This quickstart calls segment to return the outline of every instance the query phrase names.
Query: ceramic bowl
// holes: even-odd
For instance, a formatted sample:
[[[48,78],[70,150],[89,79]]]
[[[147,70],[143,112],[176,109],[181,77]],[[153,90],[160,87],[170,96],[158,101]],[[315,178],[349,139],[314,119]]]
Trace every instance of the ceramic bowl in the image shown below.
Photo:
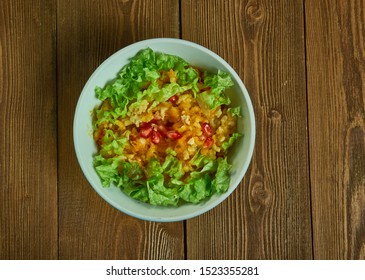
[[[185,220],[203,214],[223,202],[239,185],[249,166],[254,148],[255,136],[255,121],[253,109],[249,94],[239,76],[229,64],[215,53],[204,47],[195,43],[179,39],[158,38],[141,41],[128,46],[118,51],[103,62],[90,77],[83,89],[79,98],[75,112],[73,129],[74,145],[78,161],[85,176],[92,187],[104,200],[117,209],[131,216],[144,220],[160,222],[169,222]],[[102,102],[95,97],[95,87],[104,85],[115,78],[123,66],[129,63],[130,58],[134,57],[139,51],[148,47],[155,51],[179,56],[184,59],[190,64],[216,73],[218,69],[228,72],[234,81],[234,86],[227,91],[232,101],[231,107],[241,106],[241,113],[243,117],[238,119],[237,131],[245,135],[231,147],[228,156],[228,160],[232,165],[230,187],[226,193],[214,195],[207,200],[198,204],[185,204],[178,207],[154,206],[133,199],[126,195],[118,188],[114,186],[107,188],[103,187],[99,178],[93,166],[93,155],[98,151],[92,135],[92,118],[91,113],[94,108]]]

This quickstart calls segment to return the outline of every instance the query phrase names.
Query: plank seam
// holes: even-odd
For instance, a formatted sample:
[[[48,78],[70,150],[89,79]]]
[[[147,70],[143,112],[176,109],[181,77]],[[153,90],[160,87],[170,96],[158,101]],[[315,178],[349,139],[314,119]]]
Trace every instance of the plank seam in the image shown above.
[[[308,78],[307,55],[307,33],[306,10],[306,0],[303,0],[303,18],[304,40],[304,56],[305,64],[304,62],[305,72],[305,84],[306,88],[305,90],[306,94],[307,124],[307,139],[308,147],[307,151],[308,167],[308,173],[309,193],[310,215],[311,227],[311,231],[312,259],[314,259],[314,243],[313,220],[313,209],[312,198],[311,175],[311,165],[310,154],[311,156],[310,149],[310,133],[309,128],[310,130],[309,123],[309,100],[308,95],[309,97],[308,88]]]
[[[183,31],[182,28],[183,30],[182,25],[182,0],[179,0],[179,38],[181,39],[183,38],[182,33]]]
[[[60,148],[59,141],[59,127],[58,123],[59,119],[59,104],[58,100],[59,94],[58,87],[59,89],[58,72],[58,34],[59,36],[58,27],[58,14],[59,10],[58,8],[59,4],[58,0],[55,0],[55,39],[54,46],[55,74],[56,78],[55,87],[56,97],[55,101],[56,111],[56,130],[57,138],[56,136],[57,155],[57,159],[56,180],[56,184],[57,192],[56,190],[57,198],[57,259],[60,260],[60,249],[59,251],[60,245],[60,211],[59,206],[60,208],[59,190],[58,185],[59,187],[59,168],[60,164],[59,159],[59,152]]]

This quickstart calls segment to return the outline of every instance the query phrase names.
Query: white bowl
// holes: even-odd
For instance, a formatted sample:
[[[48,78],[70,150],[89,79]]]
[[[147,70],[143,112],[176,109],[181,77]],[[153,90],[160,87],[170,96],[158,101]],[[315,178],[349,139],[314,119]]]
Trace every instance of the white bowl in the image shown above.
[[[121,49],[102,63],[91,76],[84,87],[79,98],[75,112],[73,133],[75,149],[78,161],[83,172],[90,184],[101,197],[115,208],[129,215],[143,220],[163,222],[181,221],[200,215],[215,207],[227,198],[236,188],[240,183],[248,168],[252,156],[255,139],[255,123],[253,107],[248,93],[243,83],[231,66],[215,53],[197,44],[185,40],[165,38],[158,38],[138,42]],[[101,182],[93,166],[93,156],[97,151],[92,135],[92,123],[91,112],[101,102],[96,98],[94,89],[97,85],[102,87],[109,81],[114,79],[123,66],[129,63],[129,59],[136,55],[139,50],[149,47],[155,51],[180,56],[190,64],[216,73],[218,69],[228,72],[234,80],[234,86],[227,93],[232,101],[231,106],[241,106],[241,113],[243,117],[238,120],[238,129],[244,136],[232,146],[227,160],[232,164],[230,187],[226,193],[214,195],[209,199],[199,204],[186,204],[176,207],[153,206],[133,199],[123,193],[119,188],[112,186],[108,188],[102,187]]]

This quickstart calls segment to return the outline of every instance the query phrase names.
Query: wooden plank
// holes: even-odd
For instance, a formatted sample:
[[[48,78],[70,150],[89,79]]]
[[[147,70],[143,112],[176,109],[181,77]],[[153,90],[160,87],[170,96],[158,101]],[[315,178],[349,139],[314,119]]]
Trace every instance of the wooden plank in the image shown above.
[[[313,230],[314,258],[319,259],[365,259],[365,55],[365,5],[363,0],[349,1],[320,1],[310,0],[305,2],[306,20],[306,34],[308,81],[308,100],[310,141],[311,177],[313,209]]]
[[[230,1],[194,1],[182,0],[182,37],[201,44],[213,50],[229,62],[242,78],[250,93],[254,106],[257,124],[257,138],[253,160],[250,169],[239,187],[227,200],[214,210],[187,222],[187,258],[195,259],[312,259],[312,253],[310,199],[308,155],[307,120],[303,7],[302,1]]]
[[[56,105],[55,26],[55,1],[0,1],[0,146],[0,259],[52,259],[57,258],[58,243],[57,238],[58,229],[57,222],[57,138]]]
[[[165,224],[145,222],[127,216],[119,212],[110,206],[96,194],[89,185],[80,170],[73,150],[72,131],[74,109],[81,90],[88,78],[100,63],[114,52],[131,43],[144,39],[155,37],[179,37],[179,2],[164,0],[158,1],[74,1],[58,0],[58,56],[58,95],[59,159],[59,203],[60,219],[59,242],[60,248],[59,253],[60,259],[179,259],[184,258],[184,226],[182,222]]]

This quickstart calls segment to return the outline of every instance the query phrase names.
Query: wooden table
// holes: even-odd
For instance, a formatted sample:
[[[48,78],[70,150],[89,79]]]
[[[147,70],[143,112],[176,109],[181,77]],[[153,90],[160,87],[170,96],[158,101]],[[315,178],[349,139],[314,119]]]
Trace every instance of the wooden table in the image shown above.
[[[0,6],[0,259],[365,259],[365,3],[361,0],[298,0],[190,1],[151,0],[145,1],[105,0],[1,0]],[[205,214],[184,222],[160,223],[141,221],[119,212],[101,199],[89,185],[79,168],[73,147],[72,130],[75,106],[83,86],[96,67],[111,54],[133,42],[153,37],[174,37],[193,41],[211,49],[228,61],[239,74],[250,93],[256,114],[257,138],[253,159],[247,174],[238,188],[224,203]]]

